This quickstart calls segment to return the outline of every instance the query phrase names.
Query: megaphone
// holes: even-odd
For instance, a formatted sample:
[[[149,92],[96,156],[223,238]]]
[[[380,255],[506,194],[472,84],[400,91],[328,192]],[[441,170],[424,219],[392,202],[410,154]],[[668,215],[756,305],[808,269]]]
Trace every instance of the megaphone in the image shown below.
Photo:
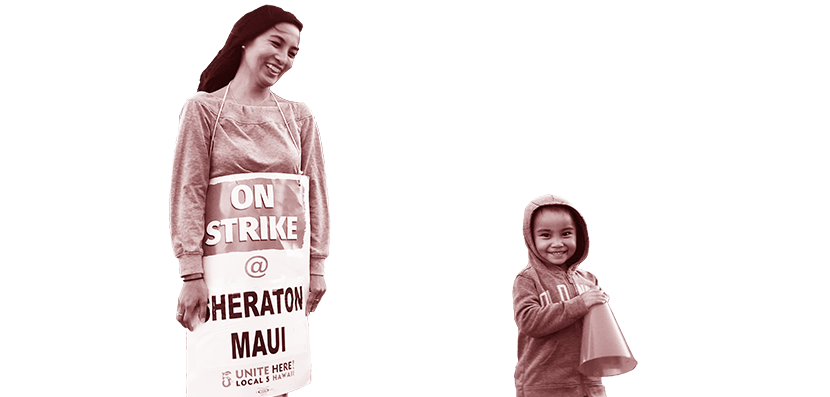
[[[637,363],[630,350],[612,312],[608,303],[592,306],[584,317],[579,372],[587,376],[600,377],[619,375],[630,371],[636,367]]]

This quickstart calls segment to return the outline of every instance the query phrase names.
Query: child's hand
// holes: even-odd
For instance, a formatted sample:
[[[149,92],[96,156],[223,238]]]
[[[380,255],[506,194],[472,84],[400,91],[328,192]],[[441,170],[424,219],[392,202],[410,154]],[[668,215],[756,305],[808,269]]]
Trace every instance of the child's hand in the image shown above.
[[[598,288],[594,288],[580,295],[583,299],[585,306],[589,308],[595,305],[602,304],[608,302],[609,298],[607,294],[603,291]]]

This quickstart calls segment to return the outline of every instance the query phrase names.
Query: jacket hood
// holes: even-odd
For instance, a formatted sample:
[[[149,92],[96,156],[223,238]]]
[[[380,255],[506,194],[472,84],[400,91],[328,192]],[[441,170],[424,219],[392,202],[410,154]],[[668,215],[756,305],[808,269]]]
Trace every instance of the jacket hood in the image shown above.
[[[577,248],[575,253],[565,264],[568,269],[575,269],[587,257],[589,245],[589,241],[586,223],[581,214],[568,202],[563,198],[552,195],[544,195],[536,198],[529,203],[524,211],[523,233],[528,252],[530,265],[538,271],[540,266],[543,268],[549,268],[558,266],[549,262],[542,257],[537,250],[534,241],[532,229],[532,223],[534,214],[542,207],[551,206],[559,206],[566,207],[570,212],[577,229]]]

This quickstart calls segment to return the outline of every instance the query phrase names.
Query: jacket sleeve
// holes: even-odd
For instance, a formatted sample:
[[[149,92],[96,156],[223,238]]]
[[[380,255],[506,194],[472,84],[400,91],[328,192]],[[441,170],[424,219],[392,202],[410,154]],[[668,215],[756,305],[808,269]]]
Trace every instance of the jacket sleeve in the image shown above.
[[[587,309],[581,297],[576,297],[566,301],[560,301],[543,306],[537,291],[534,280],[526,275],[521,274],[514,280],[513,295],[514,315],[519,331],[531,337],[538,338],[552,334],[572,324],[587,313]]]
[[[324,261],[329,253],[329,216],[327,186],[322,145],[317,124],[307,107],[304,113],[308,115],[298,121],[301,137],[301,166],[303,174],[309,177],[309,208],[311,227],[310,268],[310,274],[323,275],[325,270]]]
[[[204,216],[206,193],[209,181],[210,165],[209,150],[212,119],[209,110],[191,98],[186,103],[181,111],[178,135],[174,158],[170,197],[170,226],[172,245],[176,257],[179,261],[179,271],[181,276],[204,272],[202,264],[202,240],[204,236]]]

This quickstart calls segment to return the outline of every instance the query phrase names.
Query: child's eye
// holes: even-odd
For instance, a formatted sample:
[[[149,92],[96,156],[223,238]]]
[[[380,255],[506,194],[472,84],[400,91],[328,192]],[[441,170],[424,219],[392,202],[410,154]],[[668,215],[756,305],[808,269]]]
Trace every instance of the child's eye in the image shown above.
[[[279,47],[281,44],[275,41],[271,41],[272,45],[276,48],[280,48]]]

